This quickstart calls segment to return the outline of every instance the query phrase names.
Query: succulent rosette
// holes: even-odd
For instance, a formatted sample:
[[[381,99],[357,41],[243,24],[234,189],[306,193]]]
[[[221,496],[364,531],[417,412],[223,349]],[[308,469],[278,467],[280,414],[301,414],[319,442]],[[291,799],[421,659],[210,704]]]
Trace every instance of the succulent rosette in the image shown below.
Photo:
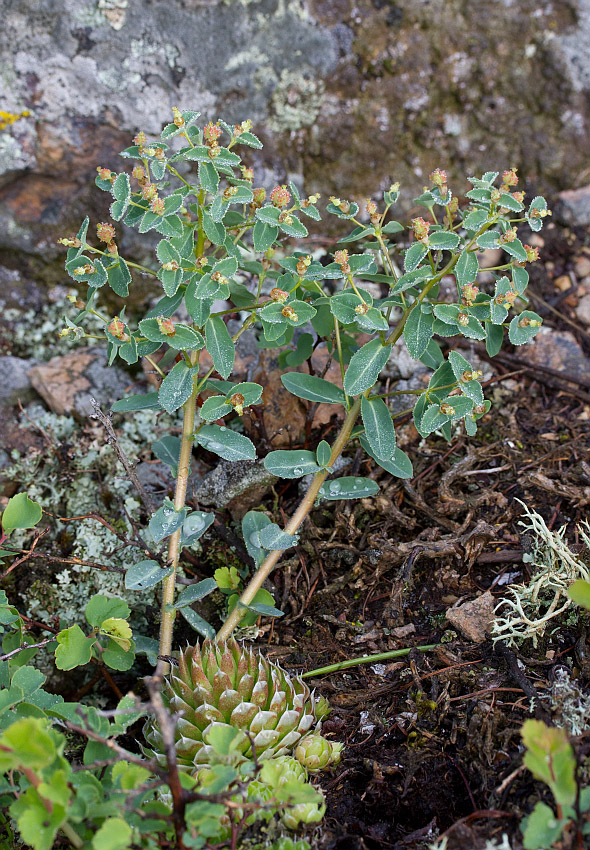
[[[206,639],[201,646],[189,647],[180,653],[178,667],[174,667],[164,687],[163,697],[171,712],[179,716],[175,727],[177,760],[180,768],[192,773],[215,759],[215,750],[207,741],[209,731],[220,723],[242,731],[243,738],[237,745],[244,759],[252,758],[252,744],[258,759],[263,760],[292,753],[297,744],[314,728],[319,728],[320,717],[325,715],[325,706],[319,708],[315,696],[301,678],[290,675],[280,667],[249,649],[241,647],[232,639],[223,645]],[[146,754],[165,766],[165,756],[161,733],[154,718],[149,718],[144,728],[145,739],[150,749],[146,749]]]

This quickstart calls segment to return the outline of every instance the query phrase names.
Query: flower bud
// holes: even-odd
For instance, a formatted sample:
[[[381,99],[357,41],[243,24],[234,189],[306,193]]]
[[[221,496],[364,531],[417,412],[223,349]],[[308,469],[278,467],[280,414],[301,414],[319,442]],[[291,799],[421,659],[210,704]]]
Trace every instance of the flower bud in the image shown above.
[[[163,270],[168,271],[176,271],[179,269],[179,265],[177,261],[176,260],[172,260],[164,263],[162,265]]]
[[[262,186],[253,190],[253,205],[260,207],[262,206],[266,198],[266,191]]]
[[[252,168],[243,166],[240,167],[243,179],[251,183],[253,182],[254,177],[254,173]]]
[[[58,243],[67,247],[77,247],[75,248],[81,247],[82,242],[76,237],[71,238],[61,238],[57,240]]]
[[[223,199],[226,201],[230,201],[232,197],[238,194],[238,187],[234,186],[230,186],[225,189],[223,193]]]
[[[500,200],[501,194],[500,190],[494,187],[492,189],[490,194],[492,203],[496,203]]]
[[[518,323],[518,327],[524,328],[530,326],[531,322],[531,320],[527,317],[525,316],[520,319]]]
[[[518,296],[518,295],[515,291],[511,290],[505,294],[505,303],[512,307]]]
[[[312,773],[321,771],[330,765],[335,765],[339,763],[341,756],[342,744],[333,743],[319,734],[313,734],[302,739],[299,743],[294,752],[295,757],[308,771]]]
[[[102,222],[97,225],[97,235],[98,239],[102,242],[109,243],[113,241],[115,237],[115,229],[113,225],[109,223]]]
[[[473,408],[473,413],[476,415],[481,415],[485,413],[486,411],[486,405],[482,403],[477,405]]]
[[[288,213],[286,211],[282,211],[280,214],[278,219],[279,223],[286,224],[287,226],[291,225],[293,221],[293,217]]]
[[[330,196],[329,201],[330,199],[331,204],[337,208],[341,208],[340,207],[342,203],[341,199],[337,198],[333,196]]]
[[[157,188],[154,184],[148,183],[144,185],[143,184],[141,194],[143,199],[150,201],[156,197],[158,193]]]
[[[132,171],[132,177],[138,180],[142,180],[146,177],[146,173],[144,168],[140,165],[135,165]]]
[[[281,311],[283,316],[295,322],[298,321],[299,317],[295,311],[290,305],[286,304]]]
[[[514,192],[513,191],[512,196],[517,202],[522,203],[523,203],[525,197],[524,193],[519,191],[520,192]]]
[[[468,382],[473,380],[477,380],[482,377],[482,372],[478,370],[474,371],[470,370],[465,370],[462,374],[461,381]]]
[[[298,260],[296,268],[298,273],[300,277],[304,276],[308,268],[311,263],[312,259],[311,255],[307,255],[306,257],[303,257]]]
[[[440,169],[441,168],[436,168],[429,176],[431,183],[441,188],[446,185],[447,181],[447,175],[445,171]]]
[[[157,320],[158,327],[161,333],[167,336],[172,337],[176,334],[176,330],[175,326],[171,318],[160,316],[156,318]]]
[[[107,330],[112,336],[121,341],[125,342],[129,340],[129,336],[125,332],[125,325],[120,318],[116,317],[107,325]]]
[[[202,269],[206,264],[207,266],[208,259],[204,256],[199,256],[195,258],[195,265],[198,269]]]
[[[459,312],[459,313],[456,320],[459,325],[464,327],[468,325],[469,323],[469,315],[466,314],[462,312]]]
[[[366,211],[371,217],[377,214],[378,212],[377,204],[372,200],[367,198],[366,203]]]
[[[172,107],[173,117],[173,123],[178,127],[183,127],[185,123],[184,119],[178,107]]]
[[[479,292],[479,288],[473,283],[468,283],[463,286],[461,291],[462,299],[462,303],[470,307],[474,302]]]
[[[516,186],[518,183],[517,168],[510,168],[512,169],[503,172],[502,177],[503,188],[507,188],[509,187]]]
[[[209,144],[217,141],[222,134],[222,129],[220,125],[214,122],[210,122],[203,128],[203,137],[206,144]]]
[[[73,274],[77,276],[90,275],[96,273],[96,270],[93,265],[88,263],[83,266],[78,267],[74,270]]]
[[[340,204],[340,209],[342,213],[346,215],[350,212],[351,206],[349,201],[345,200],[343,200]]]
[[[241,416],[243,414],[244,396],[240,393],[233,393],[229,399],[230,404],[233,406],[237,414]]]
[[[394,183],[390,185],[389,190],[390,193],[394,194],[398,192],[400,188],[400,183],[398,182],[394,182]]]
[[[106,245],[107,252],[112,255],[114,256],[118,255],[118,249],[116,244],[113,240]]]
[[[100,179],[109,181],[113,182],[115,178],[115,174],[109,169],[104,167],[97,167],[98,175]]]
[[[427,239],[430,227],[430,224],[421,217],[419,217],[412,220],[412,224],[415,236],[418,241],[423,241]]]
[[[133,141],[140,149],[144,147],[146,143],[147,139],[146,135],[144,131],[139,131],[133,139]]]
[[[215,159],[220,153],[220,149],[216,141],[210,143],[208,155],[210,159]]]
[[[449,415],[454,415],[456,411],[455,410],[451,405],[445,402],[440,405],[440,411],[442,414]]]
[[[274,187],[270,194],[270,200],[273,206],[278,208],[282,208],[288,205],[291,199],[291,195],[285,184],[280,186],[278,185]]]
[[[154,197],[150,203],[150,207],[151,211],[160,216],[163,216],[165,208],[164,200],[158,197]]]
[[[162,147],[156,147],[154,155],[156,159],[161,161],[165,159],[165,153]]]
[[[320,194],[316,193],[307,197],[307,198],[302,201],[301,206],[304,208],[317,204],[320,198]]]
[[[275,286],[270,292],[270,298],[276,302],[283,303],[287,300],[288,296],[287,292]]]
[[[357,305],[354,309],[355,313],[359,314],[360,315],[365,315],[368,311],[368,306],[365,302],[361,302],[363,303]]]
[[[220,286],[229,284],[229,279],[218,271],[212,273],[211,278],[214,282],[218,282]]]
[[[500,237],[499,242],[502,243],[509,243],[513,241],[517,238],[517,233],[516,228],[510,228]]]
[[[525,244],[523,247],[527,255],[527,262],[536,262],[539,258],[539,251],[537,247],[533,247],[529,245]]]

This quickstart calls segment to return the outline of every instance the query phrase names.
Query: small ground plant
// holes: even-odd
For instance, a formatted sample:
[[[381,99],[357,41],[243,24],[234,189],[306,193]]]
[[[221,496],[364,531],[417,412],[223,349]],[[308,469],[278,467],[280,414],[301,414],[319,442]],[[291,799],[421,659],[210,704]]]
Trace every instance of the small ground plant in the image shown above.
[[[305,249],[306,223],[321,221],[317,195],[302,197],[294,184],[276,186],[269,192],[255,184],[253,170],[236,151],[262,148],[248,121],[233,127],[221,121],[198,127],[198,113],[174,111],[173,120],[154,141],[140,131],[122,155],[128,166],[119,173],[98,167],[97,186],[112,195],[111,222],[99,222],[93,239],[86,219],[75,237],[61,240],[67,248],[66,272],[89,289],[73,320],[68,319],[61,335],[106,340],[109,361],[134,365],[144,358],[160,378],[158,390],[114,401],[113,412],[162,411],[182,417],[181,436],[166,435],[152,451],[173,469],[176,494],[154,512],[147,498],[143,551],[150,556],[126,568],[125,587],[139,593],[161,587],[160,640],[152,655],[157,671],[147,682],[148,702],[125,697],[113,714],[62,702],[43,692],[44,676],[27,663],[32,657],[22,616],[4,600],[10,637],[1,660],[7,684],[17,699],[6,706],[0,755],[8,777],[2,789],[23,838],[37,850],[50,849],[59,833],[75,847],[112,850],[134,846],[235,847],[249,825],[279,814],[288,829],[321,820],[324,801],[307,776],[338,761],[340,749],[317,734],[324,711],[299,679],[295,683],[278,667],[255,661],[231,639],[236,628],[281,615],[264,583],[285,551],[297,545],[299,529],[317,500],[357,499],[374,495],[379,487],[370,477],[336,476],[336,461],[355,440],[371,458],[394,477],[412,477],[412,461],[397,445],[391,399],[402,391],[382,392],[379,380],[399,341],[433,373],[424,389],[407,391],[416,428],[424,439],[437,430],[448,439],[461,424],[470,436],[491,406],[484,398],[480,371],[457,350],[462,339],[484,341],[490,357],[499,352],[506,334],[516,346],[531,340],[541,327],[541,317],[526,308],[527,264],[537,259],[537,250],[519,241],[516,228],[523,222],[536,232],[550,213],[543,197],[526,203],[514,169],[471,178],[463,210],[439,168],[415,203],[426,211],[414,219],[399,269],[392,238],[405,230],[390,214],[400,194],[396,183],[361,211],[357,202],[331,197],[325,210],[346,228],[332,257],[314,256]],[[267,470],[282,479],[312,478],[300,505],[283,528],[261,511],[248,511],[242,522],[243,541],[256,570],[223,569],[191,583],[178,574],[183,550],[197,542],[213,523],[214,514],[187,507],[187,485],[193,449],[200,447],[228,461],[256,460],[257,448],[241,426],[244,411],[260,403],[268,387],[233,379],[236,343],[252,327],[262,348],[278,350],[284,388],[304,402],[328,404],[341,414],[341,430],[332,442],[322,439],[315,449],[272,450],[262,459]],[[52,648],[57,667],[65,671],[91,662],[117,670],[130,669],[137,649],[124,601],[97,595],[88,601],[84,624],[60,624]],[[119,254],[119,222],[144,234],[154,245],[153,263],[143,265]],[[126,302],[132,286],[148,275],[162,288],[157,301],[141,318],[128,315]],[[218,633],[194,606],[216,589],[227,597],[227,616]],[[179,612],[206,644],[177,657],[172,630]],[[123,747],[115,739],[147,712],[145,759]],[[490,291],[480,291],[478,251],[501,247],[507,259],[489,270],[495,279]],[[68,742],[54,724],[87,737],[82,770],[74,771],[65,754]],[[313,369],[312,354],[320,347],[338,364],[341,380],[334,384]],[[106,285],[122,300],[118,315],[106,314],[98,302]],[[265,847],[304,847],[306,843],[269,837]],[[84,325],[89,316],[102,322],[103,332],[87,334]],[[457,294],[444,298],[441,282],[453,275]],[[231,334],[226,320],[237,315],[241,323]],[[374,298],[375,284],[382,286],[384,297]]]

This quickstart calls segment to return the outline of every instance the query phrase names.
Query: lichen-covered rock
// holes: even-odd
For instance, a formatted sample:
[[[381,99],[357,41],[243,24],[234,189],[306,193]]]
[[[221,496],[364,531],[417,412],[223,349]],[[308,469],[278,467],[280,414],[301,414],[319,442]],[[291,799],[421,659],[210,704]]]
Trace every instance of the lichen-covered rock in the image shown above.
[[[85,418],[92,413],[91,398],[96,398],[100,404],[110,404],[124,396],[131,382],[127,375],[115,367],[108,367],[105,351],[100,349],[90,349],[55,357],[46,363],[33,367],[29,372],[30,381],[52,411],[62,415],[75,414],[81,418]]]
[[[454,0],[354,0],[153,0],[148,4],[115,0],[14,0],[4,9],[0,48],[9,59],[0,77],[0,97],[5,111],[31,113],[0,131],[0,247],[46,256],[56,236],[77,226],[86,208],[104,214],[107,201],[92,185],[96,165],[121,168],[117,155],[138,128],[155,133],[170,117],[172,105],[201,109],[206,118],[253,119],[267,146],[264,156],[250,152],[261,183],[289,176],[308,190],[362,199],[396,179],[408,188],[402,202],[407,211],[431,169],[441,164],[452,176],[517,164],[537,191],[578,189],[590,161],[589,122],[590,53],[588,43],[590,0],[488,0],[483,27],[481,4]]]
[[[20,400],[24,405],[35,396],[28,373],[33,364],[29,361],[22,358],[11,356],[2,356],[0,360],[0,407],[14,405]]]

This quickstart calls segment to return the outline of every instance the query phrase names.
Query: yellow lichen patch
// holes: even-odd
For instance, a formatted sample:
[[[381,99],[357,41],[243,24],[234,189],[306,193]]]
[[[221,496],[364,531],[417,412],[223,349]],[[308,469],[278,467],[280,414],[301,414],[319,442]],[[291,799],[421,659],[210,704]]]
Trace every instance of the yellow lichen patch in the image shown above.
[[[30,113],[28,110],[24,110],[20,113],[13,113],[1,110],[0,111],[0,130],[3,130],[17,121],[30,115]]]

